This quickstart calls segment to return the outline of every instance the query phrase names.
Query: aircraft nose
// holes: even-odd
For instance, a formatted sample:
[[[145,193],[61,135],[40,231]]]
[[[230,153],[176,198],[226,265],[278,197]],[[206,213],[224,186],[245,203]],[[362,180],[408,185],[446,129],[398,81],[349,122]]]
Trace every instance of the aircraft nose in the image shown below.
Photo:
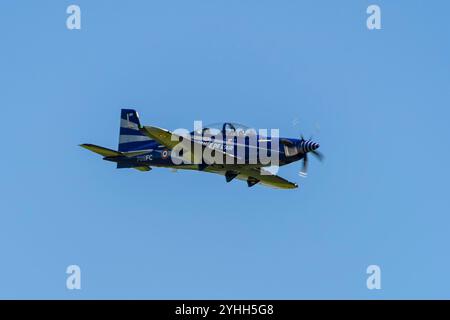
[[[307,153],[308,152],[313,151],[319,148],[320,146],[319,144],[310,140],[302,140],[300,144],[301,150],[302,148],[303,153]]]

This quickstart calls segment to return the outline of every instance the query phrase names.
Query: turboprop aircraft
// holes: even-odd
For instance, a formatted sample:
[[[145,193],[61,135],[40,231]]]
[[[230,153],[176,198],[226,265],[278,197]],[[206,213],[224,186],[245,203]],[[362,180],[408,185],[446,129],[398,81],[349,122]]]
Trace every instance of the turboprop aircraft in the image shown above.
[[[320,160],[324,159],[323,155],[317,151],[320,145],[310,139],[282,138],[275,134],[267,135],[239,124],[230,122],[197,127],[192,132],[178,129],[172,132],[155,126],[141,126],[138,113],[132,109],[121,109],[119,144],[118,151],[91,144],[81,144],[80,146],[100,155],[107,161],[115,162],[118,168],[130,168],[142,171],[149,171],[155,167],[190,170],[196,170],[224,175],[227,183],[236,178],[247,182],[248,188],[257,184],[284,189],[293,189],[298,187],[297,183],[290,182],[270,171],[268,167],[280,167],[300,160],[304,161],[300,174],[305,176],[308,164],[308,154],[312,154]]]

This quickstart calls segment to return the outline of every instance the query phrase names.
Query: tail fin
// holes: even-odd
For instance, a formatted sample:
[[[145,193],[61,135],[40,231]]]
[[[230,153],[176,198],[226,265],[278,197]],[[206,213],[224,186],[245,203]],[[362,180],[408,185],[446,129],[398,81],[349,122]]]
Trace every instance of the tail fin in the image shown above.
[[[118,150],[120,152],[126,152],[144,150],[150,148],[154,141],[140,131],[141,126],[138,113],[132,109],[121,109],[121,115],[120,130]]]

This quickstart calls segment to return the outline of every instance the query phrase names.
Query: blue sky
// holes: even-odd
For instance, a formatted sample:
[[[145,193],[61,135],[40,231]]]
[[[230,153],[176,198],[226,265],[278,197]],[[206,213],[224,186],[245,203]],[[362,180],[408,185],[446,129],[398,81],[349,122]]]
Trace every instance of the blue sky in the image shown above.
[[[1,59],[0,66],[2,125],[0,244],[0,298],[151,298],[277,298],[295,299],[304,298],[450,298],[450,258],[448,254],[450,224],[448,192],[450,78],[449,3],[440,1],[85,1],[4,1],[0,6]],[[297,190],[275,190],[234,181],[228,185],[221,176],[191,172],[115,170],[115,166],[76,146],[88,142],[112,148],[117,147],[120,107],[137,108],[143,123],[169,128],[190,128],[195,120],[210,122],[230,120],[258,128],[279,128],[283,136],[315,135],[327,160],[323,163],[311,161],[308,179],[298,177],[299,163],[283,167],[278,174],[301,185]],[[382,8],[382,30],[370,31],[366,28],[366,7],[374,2]],[[82,290],[73,292],[65,289],[67,265],[78,264],[82,272]],[[82,30],[68,31],[65,26],[67,6],[74,3],[82,8]],[[375,263],[382,269],[382,290],[366,289],[366,268]],[[291,123],[299,118],[298,128]]]

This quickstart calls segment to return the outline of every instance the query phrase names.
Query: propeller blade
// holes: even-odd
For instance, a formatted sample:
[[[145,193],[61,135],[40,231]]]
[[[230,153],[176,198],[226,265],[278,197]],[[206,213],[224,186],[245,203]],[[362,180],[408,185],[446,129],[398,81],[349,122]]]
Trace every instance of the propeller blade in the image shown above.
[[[308,160],[307,154],[305,154],[303,160],[303,166],[299,174],[304,177],[307,176]]]
[[[320,152],[316,150],[314,150],[310,152],[321,161],[323,161],[324,157],[324,155]]]

